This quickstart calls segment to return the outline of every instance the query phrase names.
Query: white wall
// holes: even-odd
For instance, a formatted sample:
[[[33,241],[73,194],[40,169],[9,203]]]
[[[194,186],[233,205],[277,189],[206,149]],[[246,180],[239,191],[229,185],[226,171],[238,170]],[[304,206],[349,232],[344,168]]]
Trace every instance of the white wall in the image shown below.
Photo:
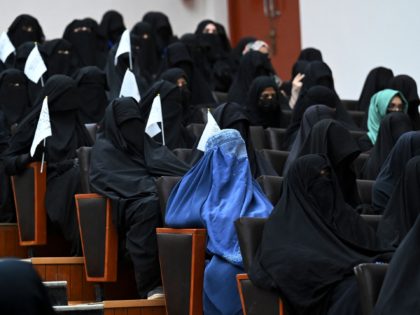
[[[419,17],[420,7],[420,1],[402,0],[300,0],[302,48],[312,46],[322,50],[324,60],[331,66],[335,79],[337,92],[343,99],[358,99],[365,79],[369,71],[376,66],[384,66],[392,69],[395,74],[407,74],[413,77],[420,87],[420,21]]]
[[[194,31],[198,23],[205,18],[209,18],[228,26],[227,0],[73,0],[69,1],[59,0],[20,0],[10,1],[0,0],[0,10],[1,14],[0,23],[0,31],[5,31],[17,15],[25,13],[35,16],[39,21],[43,29],[47,39],[61,37],[65,28],[73,19],[78,18],[91,17],[100,22],[103,13],[110,9],[114,9],[120,12],[124,17],[126,26],[130,28],[137,22],[141,20],[145,12],[152,11],[161,11],[168,15],[171,22],[174,33],[178,35]]]

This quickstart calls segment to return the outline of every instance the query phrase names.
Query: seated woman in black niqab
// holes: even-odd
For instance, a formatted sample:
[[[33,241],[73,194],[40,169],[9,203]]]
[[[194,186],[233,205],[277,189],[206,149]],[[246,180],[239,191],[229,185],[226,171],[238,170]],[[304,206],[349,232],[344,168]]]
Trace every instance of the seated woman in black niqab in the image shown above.
[[[45,160],[47,164],[47,188],[45,202],[48,218],[53,224],[61,229],[63,236],[68,240],[73,242],[72,255],[81,254],[78,226],[77,225],[74,195],[80,192],[80,172],[76,157],[76,150],[82,146],[90,146],[92,141],[84,125],[80,122],[78,112],[81,106],[81,102],[74,80],[64,75],[55,75],[48,79],[42,92],[42,96],[36,106],[20,123],[10,141],[10,146],[5,153],[5,164],[7,175],[19,174],[29,162],[41,159],[41,153],[45,151]],[[41,109],[41,104],[47,95],[52,135],[47,138],[45,148],[40,143],[33,158],[30,157],[29,152],[34,136]]]
[[[411,120],[407,114],[400,112],[394,112],[386,115],[381,122],[376,142],[370,151],[370,155],[364,165],[358,178],[371,180],[375,180],[384,162],[400,136],[406,132],[413,130]]]
[[[141,96],[146,92],[150,84],[144,76],[141,68],[140,55],[140,45],[141,39],[131,31],[130,33],[131,55],[131,62],[132,68],[130,69],[130,55],[128,52],[120,55],[117,59],[117,64],[115,64],[115,56],[118,49],[119,43],[113,46],[109,51],[105,67],[105,71],[109,89],[108,99],[112,100],[120,96],[121,86],[127,69],[131,70],[136,79],[138,89]]]
[[[90,66],[97,66],[102,69],[106,62],[106,58],[107,48],[106,39],[101,36],[98,24],[93,18],[86,18],[84,19],[76,19],[66,26],[63,36],[63,38],[70,42],[73,46],[74,53],[77,55],[78,67]]]
[[[390,88],[397,90],[403,94],[406,99],[408,103],[408,107],[407,112],[412,122],[414,130],[420,130],[420,116],[418,108],[419,104],[420,106],[420,101],[417,89],[417,85],[415,80],[411,77],[407,75],[398,75],[391,79]]]
[[[202,70],[205,77],[211,79],[211,89],[216,91],[227,92],[232,81],[232,69],[231,62],[229,55],[231,48],[224,26],[211,20],[202,20],[197,27],[195,33],[198,43],[205,57],[204,64],[199,65]]]
[[[264,227],[261,243],[249,272],[250,279],[258,286],[278,293],[290,310],[289,314],[300,315],[352,315],[361,314],[359,299],[359,292],[353,270],[358,264],[365,262],[387,261],[392,251],[384,251],[378,247],[374,230],[345,202],[333,168],[325,156],[316,154],[311,154],[298,158],[292,165],[283,182],[283,194]]]
[[[420,190],[420,156],[415,156],[409,160],[405,167],[403,172],[398,181],[386,206],[384,213],[378,226],[377,235],[378,239],[384,246],[397,248],[414,224],[420,212],[420,194],[418,193]]]
[[[145,122],[141,115],[138,103],[132,98],[116,98],[107,108],[103,122],[103,127],[92,149],[90,169],[90,181],[92,190],[111,199],[113,210],[113,219],[120,231],[125,231],[125,244],[133,262],[138,291],[140,298],[145,298],[147,293],[161,284],[155,229],[162,225],[162,221],[155,181],[155,177],[166,175],[173,176],[183,176],[188,170],[189,166],[178,160],[166,146],[156,146],[152,145],[153,139],[144,134]]]
[[[2,259],[0,262],[0,290],[0,314],[15,315],[52,315],[56,314],[51,304],[48,292],[39,275],[31,263],[12,259]]]
[[[414,225],[410,231],[406,236],[396,251],[391,262],[388,266],[386,274],[380,290],[376,304],[371,314],[374,315],[390,315],[392,314],[405,315],[420,314],[420,306],[418,296],[420,289],[420,273],[418,268],[420,261],[420,252],[418,249],[420,237],[420,218],[417,218]]]
[[[15,48],[26,42],[35,42],[40,43],[44,42],[45,38],[43,31],[38,21],[35,17],[25,14],[17,16],[8,29],[7,34],[12,43]]]
[[[142,21],[149,23],[152,27],[153,32],[156,39],[157,46],[160,58],[162,57],[166,48],[171,44],[177,41],[177,37],[173,33],[171,25],[168,17],[164,13],[156,11],[150,11],[143,16]]]
[[[221,129],[235,129],[239,131],[245,142],[252,175],[255,179],[262,175],[266,175],[279,176],[273,168],[271,164],[266,160],[260,152],[255,150],[252,141],[249,130],[250,122],[247,113],[243,106],[233,102],[228,102],[218,106],[213,112],[213,116]]]
[[[82,101],[82,105],[79,112],[80,119],[82,123],[97,123],[101,121],[104,115],[105,109],[108,104],[106,93],[107,87],[106,75],[102,70],[95,66],[89,66],[78,69],[74,74],[73,77],[76,82],[78,91]]]
[[[275,71],[272,65],[268,54],[257,51],[251,50],[244,55],[241,60],[239,68],[235,76],[231,86],[228,92],[228,101],[235,102],[245,106],[247,94],[252,83],[255,78],[259,76],[275,76]]]
[[[282,116],[281,103],[286,101],[281,93],[273,77],[265,76],[260,76],[255,78],[251,85],[247,95],[247,99],[245,104],[249,117],[251,125],[263,126],[264,128],[269,127],[273,127],[280,128],[282,125]]]
[[[154,98],[159,94],[160,96],[162,108],[162,114],[165,142],[165,146],[172,150],[179,148],[192,148],[196,140],[194,136],[190,134],[184,126],[184,105],[181,92],[178,86],[169,82],[164,80],[160,80],[153,85],[147,92],[142,99],[140,103],[140,107],[143,118],[147,121]],[[161,145],[163,143],[162,132],[153,138]]]
[[[191,102],[192,105],[213,105],[215,101],[208,83],[202,74],[197,68],[186,45],[181,42],[176,42],[176,43],[169,45],[166,50],[162,63],[161,72],[173,67],[181,68],[186,74],[190,80]]]
[[[411,131],[402,134],[394,146],[383,164],[374,184],[372,191],[372,207],[379,213],[383,213],[394,190],[395,186],[401,175],[407,162],[414,156],[420,155],[420,131]]]
[[[123,16],[118,12],[114,10],[110,10],[105,12],[103,16],[99,25],[99,31],[102,35],[107,41],[107,47],[110,49],[117,43],[125,29],[126,28],[124,22]]]
[[[10,134],[12,127],[16,127],[28,112],[31,106],[28,91],[28,81],[25,75],[22,71],[15,69],[8,69],[0,73],[0,109],[4,114],[6,119],[7,131]]]
[[[323,119],[313,126],[308,136],[303,144],[298,156],[302,156],[308,154],[325,154],[328,158],[337,178],[344,200],[351,206],[355,208],[360,204],[360,199],[357,188],[356,180],[356,176],[353,165],[354,161],[360,153],[357,143],[346,128],[340,123],[331,119]],[[287,174],[289,170],[285,168],[283,175]]]
[[[47,69],[45,76],[47,78],[55,74],[62,74],[70,76],[78,66],[78,62],[77,57],[73,50],[71,43],[64,39],[60,39],[62,38],[48,41],[39,46],[39,50],[45,62]]]
[[[310,88],[303,90],[299,97],[295,106],[292,111],[292,115],[290,124],[287,129],[283,145],[283,149],[288,150],[290,149],[295,139],[301,123],[302,118],[307,108],[314,105],[322,104],[327,106],[336,110],[336,119],[340,121],[348,130],[358,130],[358,128],[342,104],[337,94],[331,88],[321,85],[315,85]]]

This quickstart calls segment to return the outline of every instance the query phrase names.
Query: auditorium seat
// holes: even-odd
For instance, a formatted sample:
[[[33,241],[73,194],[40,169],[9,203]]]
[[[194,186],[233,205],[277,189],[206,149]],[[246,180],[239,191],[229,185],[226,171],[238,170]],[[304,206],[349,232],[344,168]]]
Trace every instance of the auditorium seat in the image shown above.
[[[243,313],[249,315],[261,315],[259,314],[269,315],[288,314],[285,308],[284,302],[279,297],[276,293],[256,287],[249,279],[247,274],[237,274],[237,281],[241,301]],[[237,233],[245,271],[247,272],[254,257],[261,241],[264,225],[267,219],[259,218],[248,218],[245,217],[235,220],[235,228]]]
[[[167,314],[178,314],[199,315],[203,313],[203,306],[202,302],[206,244],[206,230],[201,228],[166,228],[157,228],[157,238],[162,279],[166,302]],[[178,183],[181,177],[162,176],[156,181],[161,210],[164,217],[168,198],[174,186]]]
[[[93,144],[96,140],[96,138],[98,127],[97,123],[86,123],[85,126],[87,130],[93,141]]]
[[[47,217],[45,203],[47,168],[47,163],[43,164],[43,172],[41,172],[41,162],[34,162],[27,165],[21,174],[11,176],[12,187],[16,211],[19,236],[19,242],[21,246],[34,246],[45,245],[47,242]]]
[[[354,168],[357,176],[360,177],[360,175],[365,164],[367,159],[369,158],[370,154],[368,153],[362,153],[355,159],[354,164]]]
[[[252,143],[255,150],[261,150],[259,149],[269,148],[268,144],[265,137],[265,132],[262,126],[250,126],[249,128],[249,132]]]
[[[265,129],[265,135],[266,141],[268,144],[268,148],[274,150],[282,150],[282,145],[284,141],[286,133],[286,129],[278,128],[272,128],[270,127]]]
[[[348,112],[357,126],[360,128],[365,129],[364,122],[365,124],[365,112],[361,111],[349,110]]]
[[[349,111],[349,110],[353,111],[357,111],[358,109],[358,100],[353,100],[343,99],[345,100],[341,100],[342,105]]]
[[[279,199],[280,199],[281,187],[283,181],[283,177],[273,176],[263,175],[259,177],[258,176],[257,181],[260,185],[263,191],[267,197],[273,205],[276,205]]]
[[[263,156],[272,166],[276,172],[279,176],[282,176],[285,163],[286,163],[289,153],[289,151],[274,150],[268,149],[262,149],[264,150],[260,150],[260,151]]]
[[[354,272],[356,276],[358,284],[360,295],[361,306],[363,315],[369,315],[371,314],[376,303],[379,295],[380,290],[382,286],[388,266],[388,264],[364,263],[354,267]]]

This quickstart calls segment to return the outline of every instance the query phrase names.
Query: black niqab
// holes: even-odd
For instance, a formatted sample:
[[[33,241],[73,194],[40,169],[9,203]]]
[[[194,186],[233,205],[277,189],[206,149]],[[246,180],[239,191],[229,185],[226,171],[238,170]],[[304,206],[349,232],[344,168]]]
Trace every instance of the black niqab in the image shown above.
[[[371,180],[375,180],[382,166],[398,139],[404,133],[413,130],[410,118],[404,113],[397,113],[390,113],[385,116],[381,122],[380,128],[378,134],[377,140],[372,150],[361,171],[361,178]]]
[[[378,226],[377,235],[379,240],[387,247],[397,247],[402,241],[414,224],[420,212],[420,157],[416,156],[409,160],[404,169],[404,171],[400,177],[385,209],[384,214]]]
[[[244,106],[246,101],[247,92],[248,92],[251,84],[254,79],[259,76],[270,76],[275,75],[275,72],[268,55],[257,51],[250,51],[242,57],[240,65],[232,84],[229,90],[228,95],[228,100],[234,102],[238,103]]]
[[[417,89],[417,85],[414,79],[407,75],[398,75],[391,79],[390,88],[397,90],[403,94],[406,99],[408,103],[408,107],[407,112],[413,124],[414,130],[420,130],[420,117],[418,107],[420,105],[420,101]]]
[[[28,82],[26,76],[22,71],[15,69],[8,69],[0,73],[0,110],[4,113],[8,130],[9,132],[11,126],[20,122],[29,110],[30,106],[30,102],[28,92]]]
[[[86,123],[98,123],[103,118],[106,106],[108,105],[108,102],[106,94],[107,84],[105,72],[94,66],[88,66],[79,69],[73,76],[74,80],[76,81],[78,92],[82,101],[82,105],[79,112],[81,122]]]
[[[265,127],[275,127],[279,128],[281,125],[282,113],[281,106],[281,102],[284,102],[283,98],[273,77],[265,76],[259,76],[253,81],[248,92],[245,106],[248,112],[251,125],[257,125]],[[277,92],[271,100],[261,100],[261,94],[264,90],[264,89],[271,87]]]
[[[396,184],[402,173],[406,164],[411,158],[420,154],[420,132],[416,131],[410,131],[412,132],[407,132],[400,136],[400,137],[396,143],[383,164],[374,184],[372,194],[372,205],[375,210],[381,213],[383,212],[394,189]]]
[[[7,33],[8,36],[14,46],[17,47],[26,42],[33,42],[42,43],[45,38],[43,31],[37,19],[30,15],[22,14],[15,18],[15,19],[9,27]]]
[[[114,10],[108,10],[103,16],[99,26],[99,31],[102,35],[108,42],[108,47],[111,48],[119,39],[126,28],[124,23],[123,16],[118,12]]]
[[[44,57],[45,63],[47,67],[47,77],[57,74],[71,75],[78,64],[77,57],[74,53],[71,43],[64,39],[53,39],[55,40],[47,41],[39,46],[40,54]]]
[[[353,166],[353,162],[360,153],[360,150],[356,142],[347,129],[337,121],[329,119],[324,119],[314,125],[301,150],[299,156],[318,153],[323,154],[327,156],[336,175],[345,201],[351,206],[355,208],[360,204],[360,199],[358,193],[356,181],[356,175]]]
[[[298,60],[302,60],[310,62],[315,61],[323,61],[322,55],[321,51],[315,48],[309,47],[309,48],[302,49],[298,57]]]
[[[163,55],[165,48],[172,43],[177,39],[173,34],[172,28],[168,17],[164,13],[152,11],[145,14],[142,19],[145,22],[149,23],[152,27],[157,43],[158,50],[161,56]]]
[[[375,234],[372,228],[352,209],[345,202],[340,191],[340,186],[326,156],[310,154],[299,158],[293,163],[283,183],[283,192],[281,197],[265,225],[261,243],[249,272],[250,279],[257,285],[263,288],[276,291],[284,299],[295,314],[304,315],[324,315],[338,300],[331,298],[338,285],[353,276],[353,267],[364,262],[372,262],[385,253],[377,249]],[[342,309],[357,308],[358,290]]]

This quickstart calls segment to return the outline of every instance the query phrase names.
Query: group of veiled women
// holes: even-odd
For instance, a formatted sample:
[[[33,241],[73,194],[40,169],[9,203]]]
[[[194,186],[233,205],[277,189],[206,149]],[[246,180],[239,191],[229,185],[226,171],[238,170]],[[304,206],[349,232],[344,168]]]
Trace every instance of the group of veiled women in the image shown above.
[[[131,53],[122,54],[115,60],[121,34],[126,28],[119,12],[107,11],[100,24],[90,18],[75,20],[67,26],[62,38],[45,41],[42,29],[37,20],[29,15],[21,15],[14,20],[7,33],[16,50],[0,67],[0,109],[1,167],[0,220],[8,223],[16,219],[9,176],[20,174],[28,163],[45,158],[47,165],[47,185],[46,202],[49,224],[57,226],[72,244],[72,255],[82,254],[73,195],[81,191],[79,166],[75,151],[82,146],[92,146],[89,176],[91,190],[109,198],[112,203],[113,219],[133,263],[139,297],[144,298],[161,284],[155,228],[164,225],[176,227],[206,227],[208,235],[207,248],[209,258],[205,268],[203,301],[205,314],[242,314],[235,276],[245,271],[233,222],[240,217],[268,217],[260,247],[249,272],[251,280],[260,287],[275,291],[285,300],[289,314],[360,314],[359,293],[352,269],[362,262],[391,263],[374,314],[384,314],[388,305],[394,305],[393,314],[415,314],[420,308],[415,299],[406,303],[406,313],[398,309],[401,292],[392,287],[417,274],[413,266],[418,260],[413,249],[420,225],[415,223],[420,205],[419,192],[420,136],[419,98],[415,81],[407,75],[394,76],[391,70],[382,67],[373,69],[368,75],[356,109],[365,114],[361,125],[355,122],[335,91],[332,72],[318,49],[303,49],[293,67],[290,80],[282,82],[271,65],[268,44],[253,37],[244,38],[232,50],[223,25],[210,20],[201,21],[194,32],[178,38],[174,35],[167,16],[159,12],[148,12],[130,31]],[[289,152],[282,174],[278,174],[270,163],[253,145],[250,126],[285,128],[282,149]],[[34,156],[29,155],[43,100],[47,95],[52,132],[44,144],[38,146]],[[28,80],[23,71],[26,59],[36,43],[47,67],[43,79],[45,85]],[[272,205],[254,179],[262,175],[284,176],[279,203]],[[163,219],[155,182],[158,176],[184,176],[172,191]],[[200,135],[191,132],[193,124],[206,124],[209,110],[222,130],[209,137],[204,152],[197,149]],[[151,137],[144,131],[154,100],[158,95],[162,103],[163,132]],[[141,98],[140,103],[130,97],[118,97],[127,67],[134,73]],[[374,180],[371,205],[362,204],[355,178]],[[376,231],[363,220],[359,213],[373,213],[383,215]],[[362,151],[368,156],[363,166],[356,170],[353,164]],[[97,138],[92,138],[85,127],[86,123],[97,123]],[[180,159],[176,149],[190,149],[188,158]],[[221,103],[218,99],[224,92],[227,102]],[[411,284],[408,292],[414,292],[416,284]]]

